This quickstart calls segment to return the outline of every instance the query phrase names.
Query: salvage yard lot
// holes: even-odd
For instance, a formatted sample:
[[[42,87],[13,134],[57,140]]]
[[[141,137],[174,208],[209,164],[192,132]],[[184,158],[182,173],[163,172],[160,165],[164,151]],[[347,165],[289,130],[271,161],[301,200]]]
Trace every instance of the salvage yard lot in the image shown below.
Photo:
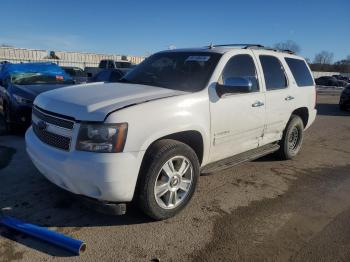
[[[278,161],[269,156],[208,176],[202,176],[199,181],[199,187],[190,205],[179,215],[174,218],[160,222],[154,222],[146,218],[131,206],[127,215],[116,217],[100,214],[86,208],[74,197],[46,181],[33,166],[26,153],[23,136],[0,136],[0,206],[3,212],[31,223],[44,226],[86,241],[88,250],[79,257],[72,257],[69,253],[22,235],[0,228],[0,261],[46,261],[55,257],[55,261],[149,261],[157,257],[160,261],[218,261],[265,260],[284,261],[290,259],[294,261],[350,261],[350,171],[350,112],[341,112],[338,108],[339,93],[330,95],[323,94],[318,96],[318,107],[319,113],[315,123],[306,133],[302,152],[292,161]]]

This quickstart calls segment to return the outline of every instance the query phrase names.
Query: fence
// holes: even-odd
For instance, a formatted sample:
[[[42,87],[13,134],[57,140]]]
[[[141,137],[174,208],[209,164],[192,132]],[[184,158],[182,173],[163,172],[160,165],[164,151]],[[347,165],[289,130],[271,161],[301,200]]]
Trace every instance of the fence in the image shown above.
[[[37,62],[46,62],[55,63],[60,66],[74,67],[78,67],[83,69],[86,67],[98,67],[99,63],[100,62],[87,62],[73,61],[69,61],[57,59],[28,59],[6,58],[0,57],[0,61],[6,61],[12,63],[18,63]]]
[[[100,61],[104,59],[119,60],[124,56],[113,54],[102,54],[92,53],[74,52],[56,51],[55,54],[59,59],[49,59],[48,51],[44,50],[34,49],[28,49],[9,47],[0,47],[0,61],[6,61],[14,63],[35,62],[51,62],[56,63],[61,66],[73,66],[82,68],[89,67],[97,67]],[[133,63],[137,64],[143,61],[146,57],[138,56],[125,56],[127,60]]]
[[[311,72],[313,73],[313,77],[316,78],[324,76],[342,75],[343,76],[350,77],[350,73],[346,73],[334,72],[326,72],[316,71]]]

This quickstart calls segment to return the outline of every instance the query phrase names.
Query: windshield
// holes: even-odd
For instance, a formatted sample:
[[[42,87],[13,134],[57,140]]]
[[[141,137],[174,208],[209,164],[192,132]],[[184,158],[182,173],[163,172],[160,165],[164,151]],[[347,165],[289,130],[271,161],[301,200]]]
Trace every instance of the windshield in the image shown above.
[[[44,84],[59,84],[70,83],[73,81],[69,79],[65,79],[62,75],[53,75],[38,73],[17,73],[11,75],[11,81],[13,84],[22,85]]]
[[[209,52],[162,52],[153,55],[148,58],[122,78],[121,82],[149,85],[184,91],[194,92],[204,89],[221,56],[221,54]]]

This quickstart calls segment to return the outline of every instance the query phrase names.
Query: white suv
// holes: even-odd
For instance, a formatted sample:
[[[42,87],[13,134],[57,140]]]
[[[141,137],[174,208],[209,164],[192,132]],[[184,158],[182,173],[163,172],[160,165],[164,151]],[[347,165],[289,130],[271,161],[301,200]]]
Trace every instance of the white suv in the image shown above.
[[[304,59],[286,51],[268,49],[258,45],[222,45],[203,48],[164,51],[152,55],[123,78],[120,83],[96,83],[73,86],[44,93],[38,96],[34,102],[31,128],[26,133],[27,150],[34,164],[46,178],[63,189],[109,205],[122,206],[127,202],[136,201],[145,213],[156,220],[172,217],[186,206],[194,193],[199,175],[212,172],[277,151],[281,159],[291,159],[299,152],[303,139],[303,132],[312,124],[316,117],[315,102],[316,98],[315,85],[308,66]]]

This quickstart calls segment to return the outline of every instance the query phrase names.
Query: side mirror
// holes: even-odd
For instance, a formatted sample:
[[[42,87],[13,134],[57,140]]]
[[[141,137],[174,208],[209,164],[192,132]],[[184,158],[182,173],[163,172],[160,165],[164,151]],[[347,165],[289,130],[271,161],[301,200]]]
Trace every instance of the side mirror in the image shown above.
[[[225,94],[240,93],[247,93],[252,92],[252,86],[253,86],[252,82],[248,79],[241,77],[231,77],[233,78],[228,78],[225,80],[223,85],[219,84],[217,85],[216,90],[219,97],[221,97]]]

